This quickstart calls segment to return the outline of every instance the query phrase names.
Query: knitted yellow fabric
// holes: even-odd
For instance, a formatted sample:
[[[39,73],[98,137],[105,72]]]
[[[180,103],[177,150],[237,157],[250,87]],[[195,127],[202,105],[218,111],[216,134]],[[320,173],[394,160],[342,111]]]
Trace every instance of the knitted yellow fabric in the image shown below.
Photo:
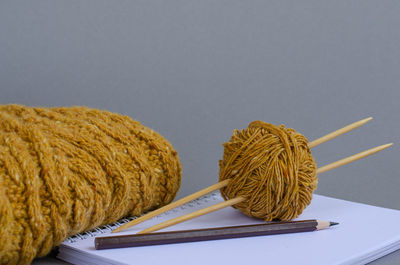
[[[181,168],[177,154],[168,141],[152,130],[126,116],[84,107],[54,108],[34,108],[17,105],[0,105],[0,264],[29,264],[35,256],[45,256],[53,247],[59,244],[68,236],[91,229],[97,226],[113,222],[127,215],[138,215],[169,203],[174,197],[180,185],[181,177]]]
[[[233,206],[250,216],[270,221],[275,219],[284,220],[289,220],[300,215],[305,207],[311,202],[313,191],[317,188],[316,165],[305,137],[294,130],[283,126],[277,126],[261,121],[255,121],[250,124],[246,130],[235,130],[229,142],[224,144],[224,153],[223,158],[220,162],[220,181],[230,179],[229,185],[221,189],[221,193],[224,199],[231,199],[241,196],[246,198],[244,201]]]

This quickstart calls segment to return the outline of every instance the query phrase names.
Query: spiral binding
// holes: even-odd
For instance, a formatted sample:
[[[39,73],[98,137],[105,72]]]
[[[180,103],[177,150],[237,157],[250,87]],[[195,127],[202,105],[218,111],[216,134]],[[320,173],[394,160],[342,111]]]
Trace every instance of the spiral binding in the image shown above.
[[[72,243],[89,238],[90,237],[94,237],[111,232],[115,229],[139,217],[134,215],[133,217],[129,217],[121,219],[114,223],[94,228],[94,229],[81,233],[75,235],[67,238],[64,242]],[[176,208],[170,210],[153,218],[161,218],[177,212],[181,210],[184,210],[188,208],[193,208],[193,207],[202,205],[210,201],[217,201],[220,196],[220,192],[215,192],[205,195],[187,203]]]

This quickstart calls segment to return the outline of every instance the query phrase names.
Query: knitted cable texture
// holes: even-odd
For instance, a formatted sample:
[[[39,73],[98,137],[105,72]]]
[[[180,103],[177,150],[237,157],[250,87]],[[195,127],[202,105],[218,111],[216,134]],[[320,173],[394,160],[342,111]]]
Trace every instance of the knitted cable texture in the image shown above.
[[[300,215],[305,207],[310,204],[313,191],[317,188],[316,164],[309,148],[307,139],[301,134],[292,129],[274,125],[260,121],[251,122],[246,130],[235,130],[229,142],[224,143],[224,151],[223,158],[220,162],[220,181],[230,179],[229,185],[221,189],[221,193],[225,200],[241,196],[247,199],[233,206],[249,216],[271,221],[276,219],[283,220],[289,220]]]
[[[125,216],[136,216],[169,203],[175,196],[181,182],[181,167],[177,153],[168,141],[157,133],[126,116],[84,107],[44,108],[35,108],[18,105],[0,105],[0,264],[28,264],[36,257],[45,255],[69,236],[91,229],[97,226],[114,222]]]

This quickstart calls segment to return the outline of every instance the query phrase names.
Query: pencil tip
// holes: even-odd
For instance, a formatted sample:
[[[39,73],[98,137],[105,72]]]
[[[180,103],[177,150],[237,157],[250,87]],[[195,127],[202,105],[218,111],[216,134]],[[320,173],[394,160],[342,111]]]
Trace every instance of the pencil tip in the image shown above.
[[[340,223],[336,222],[330,222],[330,226],[338,225]]]

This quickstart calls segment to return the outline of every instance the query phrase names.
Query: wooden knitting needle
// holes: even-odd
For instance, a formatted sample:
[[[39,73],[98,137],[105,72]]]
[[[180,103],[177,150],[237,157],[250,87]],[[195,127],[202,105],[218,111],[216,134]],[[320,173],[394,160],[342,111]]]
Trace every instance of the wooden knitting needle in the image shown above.
[[[378,152],[384,150],[394,144],[392,143],[388,143],[390,144],[386,144],[376,147],[372,148],[354,155],[345,158],[332,163],[324,166],[317,169],[317,174],[319,174],[330,170],[344,165],[360,159]]]
[[[160,214],[184,204],[202,196],[220,188],[224,187],[228,184],[230,180],[226,178],[226,180],[219,182],[204,189],[187,196],[183,198],[151,212],[138,218],[133,220],[130,222],[126,223],[118,228],[114,229],[112,233],[118,232],[123,230],[140,223],[152,218]]]
[[[357,128],[372,120],[373,118],[371,117],[369,117],[367,118],[354,123],[348,125],[340,129],[328,134],[313,141],[308,143],[308,146],[311,148],[330,140],[336,137],[348,132]]]
[[[184,204],[204,195],[228,185],[230,178],[225,180],[217,183],[208,187],[169,204],[144,215],[129,222],[112,231],[112,233],[116,233],[138,224],[154,217],[160,214]],[[313,141],[308,144],[310,148],[312,148],[318,145],[330,140],[334,138],[357,128],[372,120],[372,116],[359,121],[355,122],[335,131]]]
[[[246,199],[240,196],[235,198],[219,203],[203,209],[172,219],[153,226],[143,230],[136,234],[141,234],[150,233],[173,225],[195,218],[199,216],[207,214],[215,211],[241,202]],[[387,144],[372,148],[354,155],[350,156],[327,165],[317,169],[316,173],[319,174],[360,159],[378,152],[392,145],[392,143]]]

